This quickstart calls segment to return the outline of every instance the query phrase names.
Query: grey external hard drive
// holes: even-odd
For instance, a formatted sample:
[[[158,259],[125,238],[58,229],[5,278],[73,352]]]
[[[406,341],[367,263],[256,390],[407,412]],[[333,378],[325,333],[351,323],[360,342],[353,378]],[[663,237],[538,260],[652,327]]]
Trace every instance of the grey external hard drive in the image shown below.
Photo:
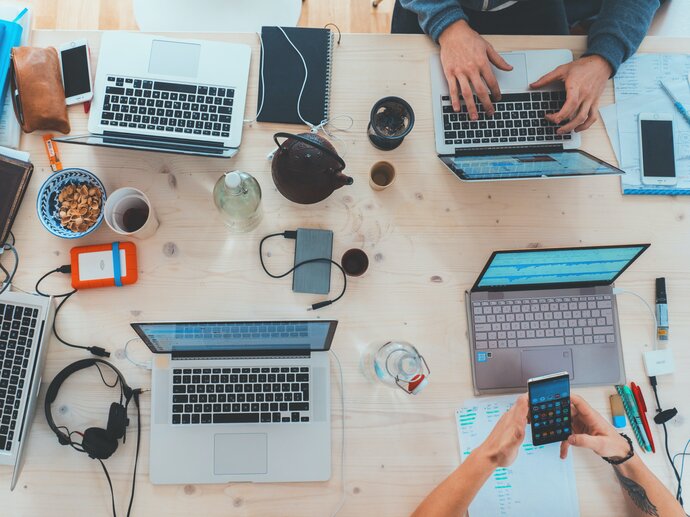
[[[308,229],[300,228],[297,233],[295,252],[295,265],[303,261],[316,258],[332,259],[333,232],[329,230]],[[293,291],[303,293],[328,294],[330,289],[331,263],[325,261],[306,264],[297,268],[293,274]]]

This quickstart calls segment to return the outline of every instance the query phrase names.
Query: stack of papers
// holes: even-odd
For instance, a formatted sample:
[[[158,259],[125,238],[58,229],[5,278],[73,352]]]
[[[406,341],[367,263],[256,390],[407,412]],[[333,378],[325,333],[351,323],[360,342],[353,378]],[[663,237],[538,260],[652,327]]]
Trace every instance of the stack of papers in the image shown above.
[[[690,125],[675,108],[672,101],[660,88],[659,81],[663,81],[684,106],[690,106],[690,85],[688,81],[690,70],[690,56],[682,54],[636,54],[620,67],[614,81],[616,103],[599,109],[620,167],[626,173],[621,179],[623,194],[690,195]],[[673,187],[644,185],[641,181],[639,131],[638,115],[643,112],[673,114],[675,154],[678,183]]]
[[[497,469],[478,493],[469,508],[469,515],[479,517],[487,516],[518,517],[551,517],[555,515],[562,517],[579,517],[579,506],[572,457],[570,453],[565,461],[559,457],[560,443],[534,447],[532,443],[531,431],[528,425],[523,444],[516,460],[510,467]],[[485,440],[498,420],[514,404],[516,395],[508,395],[497,397],[485,397],[467,400],[456,414],[462,461]]]
[[[9,92],[5,97],[0,118],[0,146],[15,148],[19,146],[21,131],[20,125],[16,119],[12,103],[12,97]],[[20,4],[0,4],[0,19],[9,20],[14,20],[17,15],[26,7]],[[21,46],[28,46],[31,29],[31,13],[29,10],[18,22],[22,27]]]

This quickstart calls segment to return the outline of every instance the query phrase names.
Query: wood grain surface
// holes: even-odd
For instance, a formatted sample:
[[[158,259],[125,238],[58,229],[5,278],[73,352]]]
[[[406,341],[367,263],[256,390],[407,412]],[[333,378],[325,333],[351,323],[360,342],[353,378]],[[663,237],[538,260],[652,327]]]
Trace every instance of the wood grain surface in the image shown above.
[[[156,234],[138,245],[140,281],[134,286],[78,292],[65,306],[58,319],[60,334],[76,343],[101,345],[113,352],[112,360],[134,386],[149,387],[150,373],[124,360],[124,343],[135,336],[128,323],[147,320],[335,318],[341,321],[332,346],[343,363],[345,394],[345,505],[340,515],[406,516],[460,462],[454,412],[472,392],[463,290],[470,288],[490,253],[496,249],[651,242],[652,246],[621,278],[617,286],[636,291],[652,304],[655,276],[667,277],[671,336],[678,373],[659,379],[663,406],[678,405],[681,415],[669,424],[671,451],[678,451],[690,436],[687,409],[690,321],[690,200],[682,197],[622,197],[618,178],[591,178],[466,184],[457,180],[435,157],[428,58],[437,48],[425,37],[345,34],[335,50],[331,115],[353,117],[350,131],[337,131],[333,140],[355,181],[314,206],[298,206],[284,199],[273,186],[267,154],[273,150],[272,134],[277,130],[302,131],[302,127],[260,123],[245,125],[240,153],[231,161],[61,144],[60,150],[65,167],[83,167],[97,174],[109,191],[134,185],[148,194],[162,223]],[[154,486],[148,482],[149,396],[143,396],[141,459],[133,515],[328,516],[341,500],[341,389],[337,369],[333,367],[333,477],[326,483],[255,485],[250,484]],[[30,435],[24,472],[14,493],[9,493],[10,469],[0,469],[0,514],[15,516],[109,516],[110,494],[99,463],[58,444],[39,411]],[[326,228],[334,231],[334,258],[353,246],[363,248],[371,259],[367,274],[350,282],[344,299],[319,313],[306,313],[306,307],[321,297],[291,292],[290,279],[272,280],[259,266],[258,242],[262,235],[299,227]],[[34,206],[38,188],[51,175],[40,134],[24,135],[21,148],[30,151],[36,170],[14,228],[22,261],[15,285],[30,291],[42,273],[67,262],[71,246],[112,242],[117,237],[105,225],[77,243],[52,237],[39,223]],[[418,347],[432,370],[429,386],[417,397],[368,382],[359,365],[361,351],[374,340],[404,338]],[[259,228],[249,235],[229,235],[215,211],[210,190],[222,173],[239,168],[255,176],[263,188],[265,217]],[[54,406],[56,421],[73,429],[105,424],[108,406],[116,394],[103,386],[95,371],[85,371],[68,380]],[[574,451],[581,515],[608,516],[624,514],[623,498],[610,467],[590,453]],[[395,94],[409,101],[416,113],[416,126],[399,149],[388,153],[372,148],[365,134],[369,111],[376,99]],[[643,372],[642,351],[649,349],[653,321],[644,306],[632,296],[619,297],[627,379],[640,383],[649,404],[653,398]],[[118,512],[125,514],[134,459],[135,425],[130,426],[127,441],[107,463],[113,478]],[[568,48],[582,52],[586,41],[579,37],[490,37],[497,49]],[[58,370],[85,355],[51,340],[41,395]],[[244,43],[254,47],[246,119],[255,115],[258,69],[258,40],[252,35],[198,36]],[[390,161],[398,171],[395,185],[380,193],[368,186],[369,167],[380,159]],[[87,36],[97,58],[100,33],[38,31],[33,33],[33,45],[48,46]],[[583,137],[583,149],[615,163],[603,125],[598,121]],[[294,243],[280,239],[265,246],[270,267],[280,271],[291,264]],[[690,52],[690,39],[646,39],[641,51]],[[612,386],[577,390],[608,418]],[[640,455],[668,487],[676,488],[666,459],[661,452]],[[74,135],[87,130],[82,105],[69,108]],[[134,358],[146,362],[152,357],[138,340],[129,347]],[[68,288],[68,278],[55,277],[44,287],[58,293]],[[605,105],[614,101],[611,82],[602,99]],[[662,435],[652,423],[655,441],[660,448]],[[332,294],[341,286],[339,276],[333,275]]]

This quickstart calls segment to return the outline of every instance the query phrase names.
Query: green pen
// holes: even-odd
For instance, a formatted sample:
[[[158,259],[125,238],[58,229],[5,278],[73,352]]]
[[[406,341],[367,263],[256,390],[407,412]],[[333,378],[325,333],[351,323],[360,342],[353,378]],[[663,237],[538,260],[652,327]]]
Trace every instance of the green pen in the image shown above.
[[[631,389],[626,385],[622,385],[623,394],[626,400],[626,404],[629,408],[631,413],[629,416],[630,424],[634,431],[640,445],[646,452],[651,452],[651,446],[646,436],[640,416],[638,407]]]

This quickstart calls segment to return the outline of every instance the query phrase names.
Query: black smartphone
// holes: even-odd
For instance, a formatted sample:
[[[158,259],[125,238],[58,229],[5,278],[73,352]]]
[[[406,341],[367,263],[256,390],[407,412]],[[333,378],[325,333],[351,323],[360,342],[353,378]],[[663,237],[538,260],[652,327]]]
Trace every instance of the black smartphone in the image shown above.
[[[569,375],[566,371],[534,378],[528,380],[528,393],[530,405],[532,440],[533,445],[537,446],[566,440],[572,434],[570,404],[570,388]]]

